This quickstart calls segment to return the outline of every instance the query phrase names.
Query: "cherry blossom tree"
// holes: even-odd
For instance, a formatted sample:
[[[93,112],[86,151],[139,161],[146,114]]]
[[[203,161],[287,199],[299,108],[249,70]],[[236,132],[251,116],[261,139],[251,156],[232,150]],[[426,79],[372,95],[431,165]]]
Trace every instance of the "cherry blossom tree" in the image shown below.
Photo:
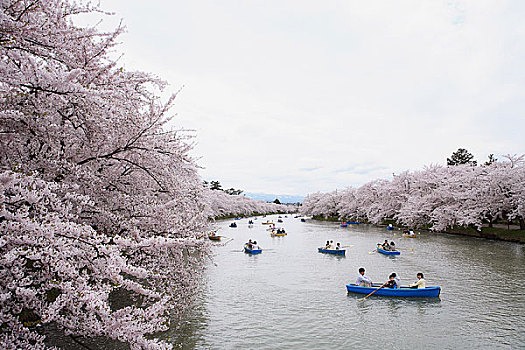
[[[132,349],[170,347],[148,336],[169,327],[171,321],[181,315],[194,296],[204,256],[209,248],[201,237],[208,228],[203,187],[194,161],[188,153],[192,146],[190,133],[168,128],[171,118],[168,114],[176,95],[163,102],[157,96],[166,83],[145,73],[124,71],[110,55],[123,28],[103,34],[95,28],[80,28],[72,24],[72,17],[81,13],[100,12],[99,8],[60,0],[1,0],[0,5],[0,234],[0,295],[2,326],[0,330],[0,348],[45,348],[45,340],[38,329],[52,323],[67,334],[87,337],[102,336],[129,343]]]
[[[206,216],[210,218],[218,218],[228,216],[247,216],[256,214],[279,213],[287,213],[295,211],[296,207],[266,202],[239,195],[231,195],[223,191],[211,190],[208,189],[205,194],[205,200],[206,204],[205,209]]]
[[[491,224],[498,220],[518,220],[521,228],[525,226],[524,217],[525,200],[524,179],[525,167],[523,163],[524,156],[514,156],[506,155],[507,161],[497,161],[478,167],[471,163],[459,164],[452,166],[431,165],[420,171],[402,173],[394,176],[392,180],[374,180],[357,188],[350,188],[337,192],[311,194],[304,200],[301,212],[306,215],[330,216],[334,214],[334,208],[326,204],[333,202],[334,193],[340,193],[335,212],[341,217],[367,221],[378,225],[386,220],[395,220],[399,225],[430,228],[437,231],[462,226],[468,226],[480,229],[485,222]]]

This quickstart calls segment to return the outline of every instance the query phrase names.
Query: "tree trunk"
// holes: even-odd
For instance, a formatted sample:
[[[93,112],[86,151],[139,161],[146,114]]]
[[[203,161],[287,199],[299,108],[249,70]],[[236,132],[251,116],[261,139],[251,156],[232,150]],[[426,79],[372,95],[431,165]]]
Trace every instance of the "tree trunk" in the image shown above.
[[[520,226],[520,230],[525,230],[525,221],[523,217],[520,217],[519,220]]]

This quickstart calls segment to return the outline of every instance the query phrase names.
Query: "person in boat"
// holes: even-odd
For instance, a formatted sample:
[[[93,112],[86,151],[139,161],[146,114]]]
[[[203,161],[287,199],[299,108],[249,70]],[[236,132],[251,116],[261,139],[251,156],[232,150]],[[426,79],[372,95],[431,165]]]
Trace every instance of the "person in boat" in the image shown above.
[[[396,276],[393,274],[392,273],[389,277],[389,279],[384,285],[385,288],[397,288],[397,283],[395,279]]]
[[[284,228],[282,228],[281,231],[281,233],[286,233]]]
[[[252,248],[249,249],[253,250],[257,250],[261,248],[257,245],[257,241],[254,241],[252,245]]]
[[[395,245],[394,241],[391,241],[390,243],[390,247],[391,251],[395,251],[396,249],[395,250]]]
[[[410,289],[411,288],[423,289],[426,288],[426,282],[424,278],[423,273],[417,273],[417,281],[409,285]]]
[[[333,240],[330,240],[330,245],[329,249],[334,249],[334,245]]]
[[[391,275],[392,276],[394,277],[394,281],[395,280],[397,285],[399,286],[400,284],[400,279],[395,272],[392,272]]]
[[[252,250],[253,244],[253,243],[251,239],[249,239],[249,240],[245,245],[248,249]]]
[[[389,251],[391,250],[391,247],[389,243],[388,244],[388,240],[385,240],[383,244],[382,245],[383,249]]]
[[[408,234],[409,234],[410,237],[415,237],[415,232],[414,234],[413,230],[410,230]]]
[[[372,286],[372,282],[371,279],[366,276],[365,275],[365,269],[361,267],[360,269],[359,267],[359,274],[356,280],[356,282],[355,284],[361,287],[370,287]]]
[[[339,241],[336,245],[335,249],[338,250],[342,249],[341,248]]]
[[[327,240],[326,244],[324,248],[325,249],[330,249],[330,242]]]

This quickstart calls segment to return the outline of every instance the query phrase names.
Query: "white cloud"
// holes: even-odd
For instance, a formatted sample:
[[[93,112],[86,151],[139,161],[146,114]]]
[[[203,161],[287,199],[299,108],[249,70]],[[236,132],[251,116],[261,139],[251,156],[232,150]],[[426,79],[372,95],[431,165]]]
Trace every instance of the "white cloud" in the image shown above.
[[[218,179],[227,187],[241,188],[250,192],[301,194],[361,184],[377,177],[387,177],[406,169],[419,169],[431,163],[442,163],[459,147],[468,148],[480,162],[490,153],[524,153],[525,142],[519,131],[525,128],[524,108],[525,52],[525,24],[521,19],[525,3],[518,1],[400,1],[390,2],[336,1],[267,1],[263,2],[229,1],[145,1],[103,0],[102,6],[118,13],[128,27],[122,47],[126,68],[152,72],[169,81],[174,92],[184,85],[175,107],[178,125],[197,130],[197,152],[205,178]]]

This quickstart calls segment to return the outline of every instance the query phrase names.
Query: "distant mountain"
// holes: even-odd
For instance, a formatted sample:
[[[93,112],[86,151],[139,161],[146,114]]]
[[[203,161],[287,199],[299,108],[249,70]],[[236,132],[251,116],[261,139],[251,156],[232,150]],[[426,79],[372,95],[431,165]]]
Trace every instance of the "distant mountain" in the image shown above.
[[[267,194],[259,193],[253,193],[245,192],[247,193],[242,193],[248,197],[257,200],[262,200],[268,202],[272,202],[276,199],[279,199],[280,202],[284,204],[287,203],[296,203],[301,202],[304,200],[304,196],[292,195]]]

